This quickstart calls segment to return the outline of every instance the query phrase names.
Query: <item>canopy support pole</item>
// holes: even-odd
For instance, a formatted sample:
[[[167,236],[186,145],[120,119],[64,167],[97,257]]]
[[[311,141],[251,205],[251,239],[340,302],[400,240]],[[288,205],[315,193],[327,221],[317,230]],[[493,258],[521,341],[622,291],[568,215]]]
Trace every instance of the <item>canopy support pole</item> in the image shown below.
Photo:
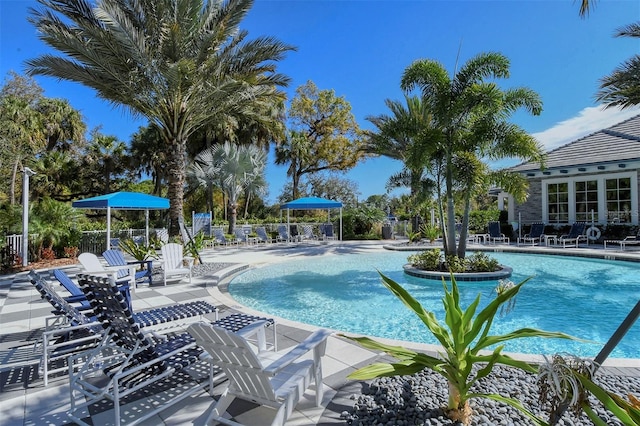
[[[145,231],[146,229],[145,238],[145,242],[148,247],[149,245],[149,211],[147,208],[145,211]]]
[[[106,249],[104,250],[109,250],[111,246],[110,240],[111,241],[110,235],[111,227],[111,210],[110,206],[107,206],[107,224],[106,245]]]

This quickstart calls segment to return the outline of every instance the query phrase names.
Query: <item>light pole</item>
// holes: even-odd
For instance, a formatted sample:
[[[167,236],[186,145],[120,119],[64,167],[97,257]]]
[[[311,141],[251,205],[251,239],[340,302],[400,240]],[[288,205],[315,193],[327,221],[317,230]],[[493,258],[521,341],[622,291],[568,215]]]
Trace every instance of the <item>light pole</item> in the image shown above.
[[[23,223],[22,246],[22,266],[28,266],[28,218],[29,184],[29,177],[37,174],[28,167],[24,167],[23,172],[24,173],[23,180]]]

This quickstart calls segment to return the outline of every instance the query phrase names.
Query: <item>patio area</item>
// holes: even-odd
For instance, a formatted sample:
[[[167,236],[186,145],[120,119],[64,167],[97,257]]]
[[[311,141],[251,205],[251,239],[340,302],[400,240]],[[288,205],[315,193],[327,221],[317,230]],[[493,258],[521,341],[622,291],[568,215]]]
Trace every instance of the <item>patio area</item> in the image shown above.
[[[38,372],[39,352],[35,351],[33,345],[44,328],[46,317],[51,316],[51,306],[38,293],[28,280],[26,272],[0,278],[0,419],[0,425],[37,425],[70,423],[66,415],[69,405],[68,376],[64,374],[54,377],[46,388]],[[384,250],[384,245],[393,245],[396,241],[347,242],[284,244],[273,244],[260,246],[207,249],[202,254],[203,263],[220,265],[213,274],[195,275],[191,283],[183,282],[162,286],[161,281],[151,287],[141,286],[132,294],[134,311],[197,300],[205,300],[219,307],[221,317],[237,312],[266,316],[238,304],[226,293],[226,285],[230,277],[248,267],[312,256]],[[344,424],[340,414],[353,408],[352,395],[358,393],[363,384],[347,380],[346,376],[355,369],[380,358],[379,354],[364,349],[346,340],[333,335],[328,339],[327,352],[323,360],[323,376],[324,396],[321,408],[314,407],[314,388],[306,392],[286,425]],[[203,424],[214,399],[205,391],[172,407],[143,423],[151,425]],[[603,250],[602,246],[592,245],[587,248],[560,249],[549,247],[519,247],[506,245],[476,246],[488,250],[512,250],[538,252],[559,252],[566,255],[582,255],[640,261],[640,253],[631,251]],[[314,331],[315,327],[275,317],[277,324],[278,349],[283,349],[295,345]],[[259,425],[271,414],[268,409],[250,404],[234,404],[230,410],[239,421]],[[627,360],[621,363],[605,363],[604,373],[640,376],[640,360]],[[90,413],[93,424],[112,424],[113,414],[107,409]],[[405,343],[403,345],[434,353],[435,346]],[[71,276],[81,271],[80,264],[63,268]],[[144,409],[145,404],[141,403],[130,410]],[[219,396],[224,384],[213,390]]]

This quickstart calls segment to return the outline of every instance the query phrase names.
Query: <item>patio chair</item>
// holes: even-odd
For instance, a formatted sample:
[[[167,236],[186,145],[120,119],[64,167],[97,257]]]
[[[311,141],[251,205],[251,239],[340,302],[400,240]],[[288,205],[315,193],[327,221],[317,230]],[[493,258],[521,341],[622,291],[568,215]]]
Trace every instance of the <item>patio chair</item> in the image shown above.
[[[274,240],[268,235],[266,230],[265,227],[256,227],[257,241],[258,242],[270,243]]]
[[[561,235],[557,239],[557,244],[562,244],[563,248],[570,247],[579,247],[580,241],[584,241],[588,243],[588,238],[584,233],[586,226],[586,222],[576,222],[572,224],[572,225],[568,234]]]
[[[218,244],[227,246],[233,243],[235,243],[235,241],[231,241],[227,239],[222,229],[216,228],[214,228],[213,231],[214,235],[214,239]]]
[[[105,336],[100,345],[86,354],[86,363],[77,355],[69,357],[71,405],[68,416],[77,423],[86,424],[81,416],[87,408],[105,399],[112,401],[116,426],[121,424],[121,406],[139,397],[154,399],[154,392],[165,391],[152,402],[144,401],[144,415],[127,424],[138,424],[180,401],[208,387],[212,389],[217,380],[222,379],[221,370],[205,359],[201,348],[197,347],[192,337],[187,333],[166,335],[159,339],[142,330],[114,283],[107,278],[81,274],[78,278],[83,290],[90,301],[105,332]],[[268,321],[241,328],[236,331],[247,337],[263,333]],[[188,373],[187,369],[199,365],[206,366],[209,373],[207,377],[194,380]],[[127,417],[138,410],[127,411]],[[232,322],[231,327],[237,328],[236,324]],[[226,323],[217,323],[224,327]],[[155,408],[147,410],[150,405]],[[191,371],[197,374],[197,369]],[[264,337],[257,339],[264,341]]]
[[[276,238],[276,239],[279,243],[280,241],[287,242],[291,241],[291,238],[288,230],[286,225],[279,225],[277,229],[278,230],[278,234]]]
[[[135,278],[136,284],[147,282],[151,287],[152,283],[153,264],[151,259],[139,261],[138,260],[128,261],[125,258],[123,252],[117,249],[111,249],[103,252],[102,254],[109,266],[122,266],[139,265],[140,269],[135,272]],[[118,278],[127,277],[130,273],[129,268],[118,270]]]
[[[85,305],[77,305],[71,303],[61,296],[50,283],[35,271],[30,271],[29,276],[30,280],[44,299],[48,301],[54,308],[55,317],[47,318],[42,340],[43,351],[40,369],[43,373],[45,387],[48,383],[48,377],[52,374],[67,370],[64,361],[69,354],[87,349],[87,342],[93,342],[102,332],[102,328],[96,323],[96,319],[92,311],[87,309]],[[183,327],[185,323],[200,320],[207,314],[215,314],[214,320],[218,320],[218,308],[204,301],[195,301],[141,311],[133,313],[133,320],[141,327],[152,328],[156,331],[167,330]],[[129,310],[133,312],[128,291],[123,291],[123,286],[117,287],[128,306]],[[73,287],[80,289],[65,273],[59,270],[56,278],[60,277]],[[84,292],[82,292],[85,304],[89,303]],[[235,322],[240,322],[243,318],[237,318]],[[52,370],[49,365],[57,365]]]
[[[333,224],[331,223],[320,224],[320,230],[323,237],[323,240],[335,240],[335,238],[333,230]]]
[[[300,239],[300,235],[297,224],[291,224],[289,227],[289,236],[291,241],[299,241]]]
[[[86,273],[96,275],[112,277],[117,283],[122,284],[127,283],[135,286],[135,275],[131,275],[135,271],[135,266],[130,266],[129,273],[125,276],[120,276],[119,270],[114,268],[107,269],[100,261],[98,257],[92,253],[87,252],[79,254],[78,259]]]
[[[59,269],[53,269],[52,274],[57,281],[70,293],[70,296],[64,298],[68,302],[80,302],[84,306],[89,307],[89,304],[84,293],[82,291],[72,279],[63,271]],[[126,291],[128,291],[128,287],[127,285]]]
[[[256,239],[250,236],[243,228],[237,227],[235,228],[234,229],[234,234],[237,242],[243,242],[247,245],[256,241]]]
[[[306,240],[316,240],[318,239],[317,235],[314,234],[312,225],[305,225],[303,226],[302,227],[302,233],[300,236],[301,241]]]
[[[151,386],[164,381],[164,386],[170,386],[168,380],[177,376],[178,385],[169,389],[169,393],[160,397],[156,404],[152,403],[153,409],[144,410],[144,414],[129,424],[137,424],[155,415],[161,411],[213,384],[214,379],[222,377],[212,364],[209,365],[209,380],[187,382],[184,375],[178,376],[179,373],[200,362],[201,350],[187,333],[167,336],[163,339],[155,339],[144,333],[136,322],[126,302],[113,282],[107,278],[80,274],[78,278],[81,285],[92,305],[99,321],[105,329],[105,336],[98,347],[83,355],[86,360],[78,355],[69,356],[69,364],[71,405],[68,415],[70,419],[79,424],[87,424],[84,417],[89,407],[106,399],[113,403],[114,419],[115,426],[121,424],[121,406],[142,395],[149,396],[144,391],[153,393]],[[132,414],[127,411],[127,418]]]
[[[508,245],[510,242],[510,238],[504,235],[501,231],[500,222],[489,222],[488,227],[488,238],[491,243],[494,244],[497,242],[506,242]]]
[[[183,277],[188,276],[191,284],[192,273],[192,269],[194,258],[183,256],[183,246],[176,243],[171,243],[161,246],[163,280],[165,287],[167,283],[167,278],[178,276],[182,279]]]
[[[619,244],[620,250],[624,251],[627,246],[640,246],[640,229],[639,227],[636,235],[632,235],[628,236],[621,240],[604,240],[604,249],[607,250],[607,244],[611,245],[612,244]]]
[[[256,352],[245,338],[214,325],[203,323],[193,323],[186,329],[194,337],[197,344],[206,350],[212,358],[212,362],[219,366],[230,381],[218,400],[213,406],[205,424],[213,420],[226,424],[239,424],[224,417],[229,406],[237,398],[275,409],[275,416],[270,425],[283,425],[312,381],[315,383],[315,406],[320,406],[323,394],[321,359],[325,352],[327,338],[331,333],[327,330],[321,329],[315,332],[302,342],[284,353],[272,353]],[[304,356],[310,352],[314,353],[312,358]],[[266,425],[266,419],[262,419]]]
[[[524,235],[525,236],[517,238],[517,245],[529,243],[533,246],[540,243],[545,237],[544,233],[545,225],[544,223],[532,223],[529,233]]]

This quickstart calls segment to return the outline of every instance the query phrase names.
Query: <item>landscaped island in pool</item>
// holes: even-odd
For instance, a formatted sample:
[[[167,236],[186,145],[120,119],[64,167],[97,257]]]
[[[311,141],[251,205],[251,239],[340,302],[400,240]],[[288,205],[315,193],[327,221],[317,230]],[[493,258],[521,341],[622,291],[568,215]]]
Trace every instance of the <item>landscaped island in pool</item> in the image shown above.
[[[280,263],[250,270],[234,278],[229,286],[229,292],[239,303],[266,313],[297,321],[352,333],[424,343],[438,344],[422,322],[382,285],[377,270],[399,282],[441,321],[444,317],[442,304],[443,288],[440,281],[415,278],[404,274],[402,267],[411,253],[386,251],[378,253],[333,255]],[[507,315],[497,316],[491,332],[499,335],[523,327],[533,327],[549,331],[560,331],[596,343],[589,343],[552,339],[521,339],[507,344],[505,351],[532,354],[548,354],[566,352],[587,357],[595,356],[636,303],[640,294],[640,283],[637,279],[640,263],[572,257],[516,253],[491,253],[500,263],[514,268],[511,280],[517,283],[531,276],[517,297],[515,309]],[[481,308],[494,298],[496,282],[459,282],[462,305],[467,307],[479,292],[482,296]],[[610,356],[620,358],[640,358],[640,333],[630,332]]]

